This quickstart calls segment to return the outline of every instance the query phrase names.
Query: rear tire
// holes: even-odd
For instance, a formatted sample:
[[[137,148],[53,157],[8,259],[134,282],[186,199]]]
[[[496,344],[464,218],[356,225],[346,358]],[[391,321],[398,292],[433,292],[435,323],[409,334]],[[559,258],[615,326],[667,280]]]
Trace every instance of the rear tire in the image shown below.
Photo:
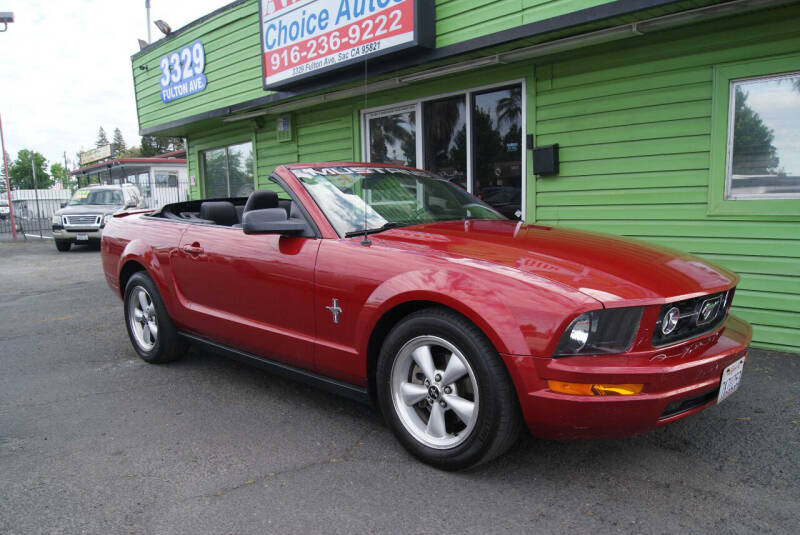
[[[430,308],[411,314],[392,329],[382,347],[376,372],[378,401],[389,426],[396,437],[411,454],[426,463],[445,470],[458,470],[491,460],[507,451],[518,438],[521,421],[517,397],[506,367],[495,349],[483,333],[467,319],[451,310],[440,308]]]
[[[55,240],[55,245],[58,251],[61,252],[66,252],[70,250],[71,246],[71,242],[66,240]]]
[[[179,337],[153,281],[144,271],[139,271],[131,276],[125,288],[124,305],[126,327],[133,346],[136,351],[142,359],[149,363],[164,363],[173,361],[182,357],[186,349],[186,345]]]

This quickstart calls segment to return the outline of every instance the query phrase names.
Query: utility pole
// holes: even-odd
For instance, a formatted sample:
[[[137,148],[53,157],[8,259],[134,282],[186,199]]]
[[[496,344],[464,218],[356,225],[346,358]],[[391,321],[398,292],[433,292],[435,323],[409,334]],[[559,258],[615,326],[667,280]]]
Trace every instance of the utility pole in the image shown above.
[[[39,230],[40,239],[43,239],[42,231],[41,226],[41,216],[39,200],[38,191],[38,186],[36,176],[35,167],[34,152],[32,149],[31,154],[31,159],[32,171],[34,186],[35,195],[37,210],[37,226]]]
[[[66,151],[63,152],[65,175],[63,185],[64,189],[70,189],[69,187],[68,168],[67,162]]]
[[[11,192],[6,155],[2,125],[2,120],[0,116],[0,145],[2,145],[3,158],[5,174],[6,191],[7,195],[9,210],[9,215],[13,240],[16,241],[17,239],[16,227],[13,209],[13,205],[11,196]]]
[[[145,0],[145,4],[147,17],[147,41],[149,45],[151,43],[150,12],[150,0]]]

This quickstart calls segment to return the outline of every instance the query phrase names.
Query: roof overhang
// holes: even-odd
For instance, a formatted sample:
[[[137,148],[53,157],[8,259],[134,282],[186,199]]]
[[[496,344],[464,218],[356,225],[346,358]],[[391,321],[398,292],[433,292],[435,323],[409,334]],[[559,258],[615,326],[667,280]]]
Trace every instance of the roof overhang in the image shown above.
[[[705,6],[689,9],[680,7],[688,4],[682,0],[617,0],[605,4],[509,29],[439,48],[420,52],[407,59],[396,58],[391,61],[370,65],[370,76],[374,81],[364,85],[363,74],[358,69],[339,72],[286,90],[274,92],[257,98],[170,121],[140,130],[141,135],[163,134],[182,135],[187,125],[212,119],[228,122],[287,111],[313,105],[403,86],[416,81],[479,68],[496,63],[510,63],[625,38],[641,36],[654,31],[788,3],[795,0],[707,0]],[[676,10],[661,16],[647,15],[648,11],[658,8],[669,10],[670,6]],[[609,25],[596,30],[597,22],[608,21]],[[221,11],[241,3],[236,1]],[[614,25],[621,18],[627,22]],[[420,71],[421,66],[431,67]]]
[[[69,172],[70,175],[81,175],[94,174],[122,167],[131,168],[148,168],[158,166],[172,166],[176,167],[185,166],[187,161],[186,159],[169,158],[123,158],[102,162],[88,166]]]

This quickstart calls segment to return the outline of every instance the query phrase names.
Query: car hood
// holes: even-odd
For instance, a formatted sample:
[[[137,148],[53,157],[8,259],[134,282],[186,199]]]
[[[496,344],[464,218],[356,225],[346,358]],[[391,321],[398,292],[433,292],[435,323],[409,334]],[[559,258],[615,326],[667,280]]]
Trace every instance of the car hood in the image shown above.
[[[101,214],[103,215],[112,214],[122,209],[122,206],[118,205],[94,205],[88,204],[84,205],[66,206],[58,210],[54,215],[66,215],[89,214]]]
[[[532,274],[566,285],[594,298],[605,305],[615,306],[663,303],[724,290],[738,283],[738,275],[689,254],[635,240],[605,234],[505,221],[472,220],[442,222],[394,229],[372,236],[376,244],[406,248],[422,252],[433,250],[434,254],[465,265],[478,261],[483,267],[490,263]]]

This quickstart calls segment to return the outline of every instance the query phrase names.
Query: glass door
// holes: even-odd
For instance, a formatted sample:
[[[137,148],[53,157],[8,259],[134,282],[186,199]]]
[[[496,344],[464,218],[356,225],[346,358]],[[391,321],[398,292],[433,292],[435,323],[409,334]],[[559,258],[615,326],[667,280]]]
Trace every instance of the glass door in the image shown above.
[[[423,103],[423,125],[424,168],[435,173],[467,190],[468,188],[467,164],[468,148],[466,95],[458,95],[442,99]]]
[[[472,164],[473,194],[492,206],[508,218],[519,219],[521,212],[522,186],[522,117],[521,86],[508,87],[473,94],[472,103]]]
[[[511,219],[519,219],[523,216],[524,166],[524,118],[523,83],[515,83],[490,88],[470,90],[451,95],[445,95],[381,110],[368,111],[363,114],[364,143],[363,152],[365,159],[370,162],[397,164],[426,169],[469,191]]]

